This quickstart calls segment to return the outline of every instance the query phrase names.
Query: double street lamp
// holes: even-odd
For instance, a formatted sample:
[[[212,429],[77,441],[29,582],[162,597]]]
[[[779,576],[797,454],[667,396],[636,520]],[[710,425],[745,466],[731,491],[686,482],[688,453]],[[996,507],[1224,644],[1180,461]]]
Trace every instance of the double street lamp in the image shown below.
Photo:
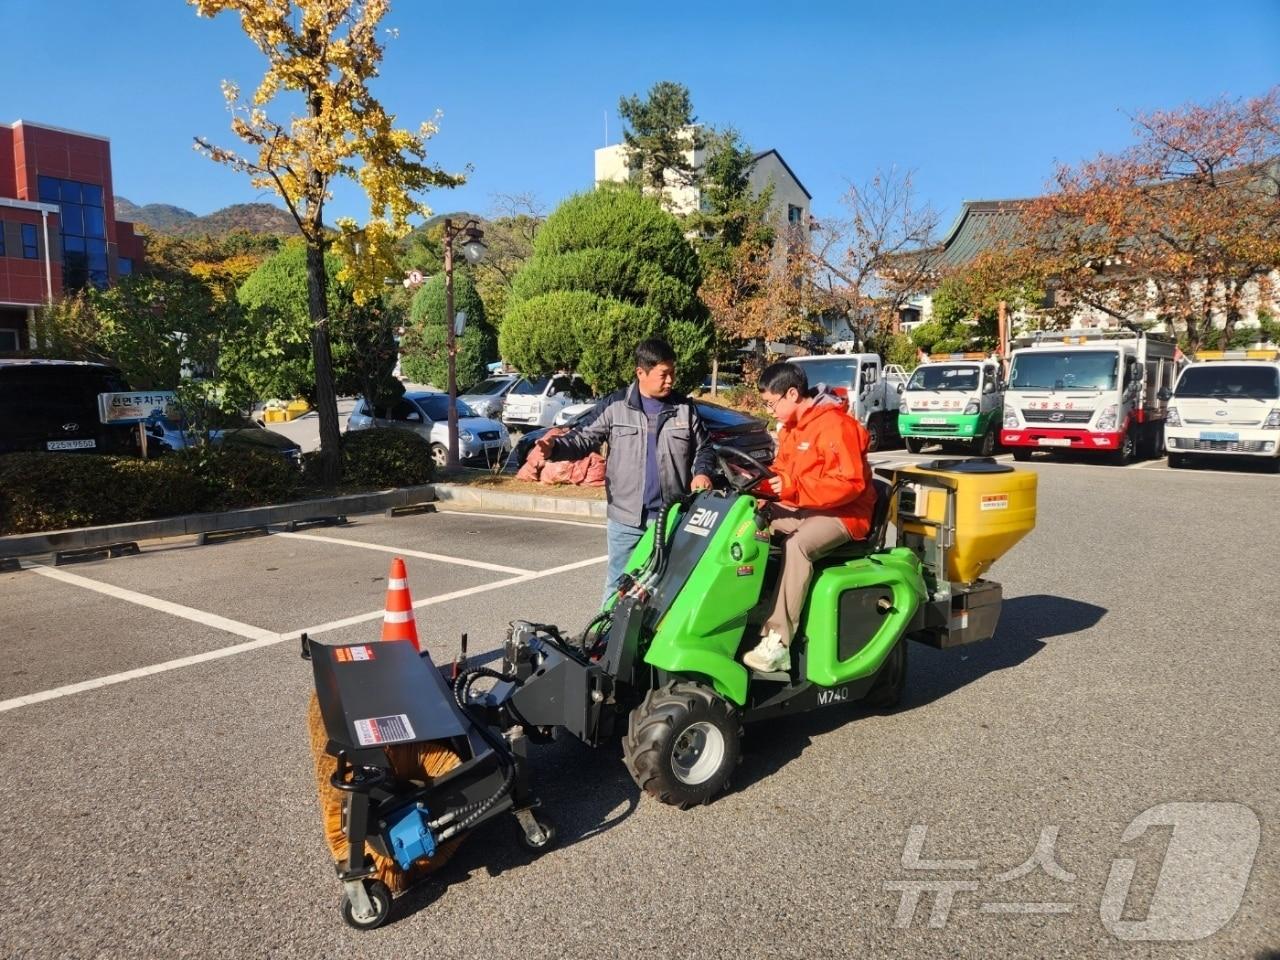
[[[460,241],[461,252],[468,263],[474,265],[479,264],[488,252],[483,240],[483,232],[476,219],[469,219],[459,227],[450,218],[444,221],[444,242],[443,259],[445,278],[446,310],[446,344],[448,379],[448,439],[447,464],[450,468],[457,467],[459,460],[457,401],[458,388],[456,370],[457,338],[460,332],[456,328],[453,279],[454,249],[455,242]]]

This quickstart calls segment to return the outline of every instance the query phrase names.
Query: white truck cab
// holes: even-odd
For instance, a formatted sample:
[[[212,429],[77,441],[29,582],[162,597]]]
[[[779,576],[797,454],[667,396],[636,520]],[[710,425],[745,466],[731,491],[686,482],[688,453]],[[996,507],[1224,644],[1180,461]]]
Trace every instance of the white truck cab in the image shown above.
[[[1028,460],[1035,449],[1105,453],[1113,463],[1125,464],[1138,457],[1156,458],[1163,449],[1166,408],[1165,388],[1172,386],[1176,375],[1176,344],[1170,339],[1152,334],[1091,329],[1042,333],[1015,341],[1004,399],[1004,422],[1000,440],[1018,460]]]
[[[1203,351],[1196,355],[1195,362],[1184,368],[1169,398],[1169,410],[1166,425],[1166,449],[1170,468],[1186,467],[1194,460],[1222,460],[1240,457],[1264,460],[1272,470],[1280,471],[1280,349],[1261,350]]]
[[[873,452],[886,446],[898,436],[899,387],[906,381],[902,368],[896,365],[886,368],[876,353],[848,353],[790,358],[787,362],[797,364],[803,368],[811,386],[823,385],[847,399],[849,411],[866,427],[869,439],[869,451]]]

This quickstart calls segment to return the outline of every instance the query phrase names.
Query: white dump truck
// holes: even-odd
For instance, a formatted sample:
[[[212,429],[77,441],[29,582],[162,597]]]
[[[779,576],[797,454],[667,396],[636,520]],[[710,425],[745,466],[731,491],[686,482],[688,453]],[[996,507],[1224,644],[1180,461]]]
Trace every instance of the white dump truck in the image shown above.
[[[1237,457],[1263,460],[1272,471],[1280,470],[1280,349],[1260,350],[1204,351],[1197,354],[1194,362],[1183,369],[1172,392],[1166,391],[1169,406],[1165,429],[1165,443],[1170,468],[1186,467],[1194,460],[1227,461]]]
[[[1034,450],[1065,450],[1105,454],[1113,463],[1124,464],[1134,459],[1159,457],[1163,449],[1167,402],[1164,391],[1173,386],[1177,374],[1176,345],[1171,339],[1152,334],[1089,329],[1042,333],[1015,341],[1004,400],[1004,419],[1000,439],[1018,460],[1028,460]]]
[[[804,369],[810,385],[822,384],[847,399],[850,412],[860,420],[868,431],[870,451],[875,451],[896,442],[898,435],[899,388],[905,380],[903,369],[895,365],[886,369],[877,353],[850,353],[789,358],[788,362],[799,365]]]

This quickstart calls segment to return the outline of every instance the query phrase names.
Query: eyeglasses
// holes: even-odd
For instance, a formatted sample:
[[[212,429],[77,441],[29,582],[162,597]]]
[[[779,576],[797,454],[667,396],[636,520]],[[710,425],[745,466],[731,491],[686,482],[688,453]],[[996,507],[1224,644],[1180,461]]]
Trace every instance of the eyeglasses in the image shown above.
[[[765,409],[771,414],[773,414],[778,403],[782,402],[784,400],[788,399],[786,393],[782,394],[771,401],[765,401]]]

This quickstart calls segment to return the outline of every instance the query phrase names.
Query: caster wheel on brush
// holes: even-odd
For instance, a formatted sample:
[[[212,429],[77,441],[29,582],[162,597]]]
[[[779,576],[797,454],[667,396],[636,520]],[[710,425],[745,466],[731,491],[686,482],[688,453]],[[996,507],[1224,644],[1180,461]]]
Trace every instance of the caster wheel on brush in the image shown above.
[[[533,833],[524,823],[518,823],[517,840],[520,846],[529,853],[540,854],[554,846],[557,837],[556,828],[544,815],[532,819]]]
[[[370,930],[381,926],[387,919],[390,913],[392,902],[392,896],[388,887],[381,880],[364,880],[363,885],[370,902],[371,915],[357,917],[351,900],[345,896],[342,902],[341,909],[343,920],[351,927],[361,930]]]

